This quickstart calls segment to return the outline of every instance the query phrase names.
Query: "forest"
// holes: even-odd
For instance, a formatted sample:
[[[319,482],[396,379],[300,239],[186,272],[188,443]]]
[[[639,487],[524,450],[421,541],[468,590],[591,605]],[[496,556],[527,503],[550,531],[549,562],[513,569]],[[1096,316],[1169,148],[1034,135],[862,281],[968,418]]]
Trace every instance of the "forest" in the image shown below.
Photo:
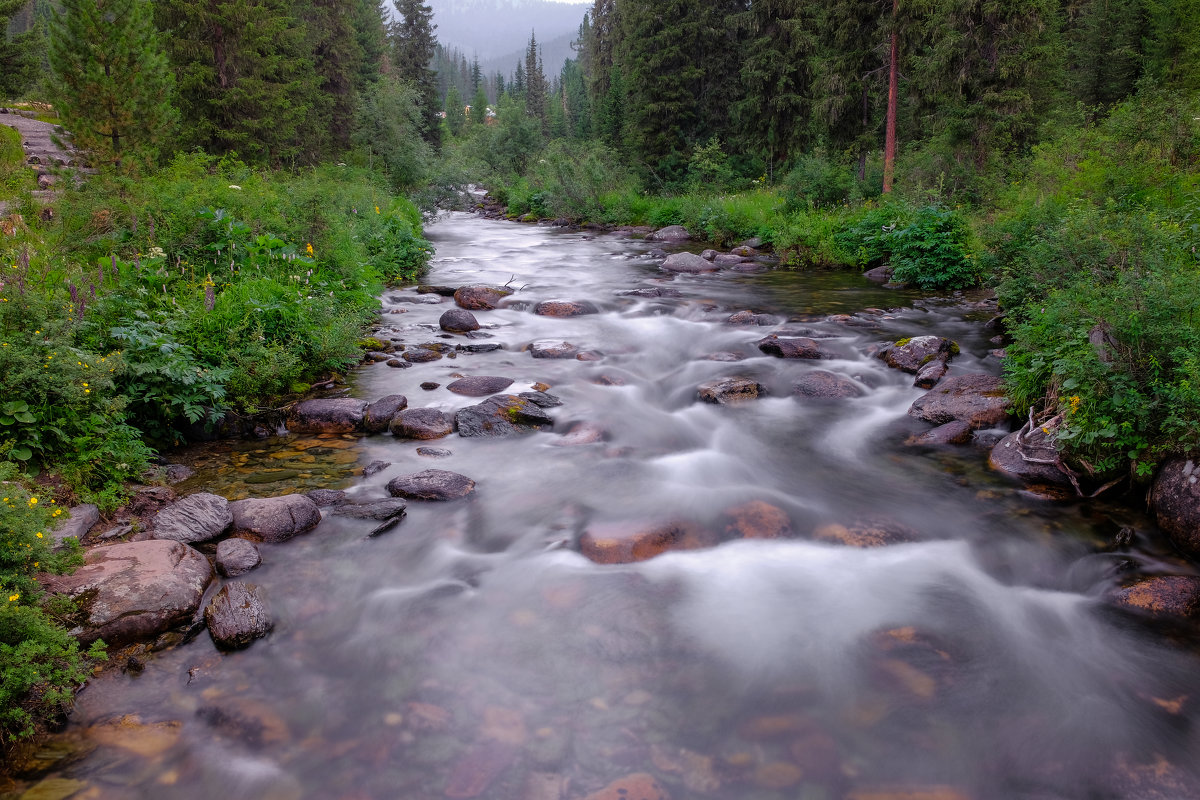
[[[1165,458],[1200,447],[1200,0],[890,0],[601,0],[583,8],[571,60],[549,76],[535,30],[513,71],[486,74],[477,60],[439,44],[430,7],[416,0],[222,0],[201,4],[170,0],[0,0],[0,96],[16,113],[57,126],[83,166],[31,170],[16,132],[0,124],[0,474],[7,494],[0,509],[0,645],[6,657],[0,689],[0,723],[5,741],[33,732],[60,710],[90,663],[39,596],[35,574],[80,562],[77,550],[51,551],[45,534],[69,501],[116,509],[163,451],[304,396],[314,383],[353,368],[383,287],[413,282],[430,256],[421,215],[463,205],[467,185],[484,186],[513,219],[599,226],[679,224],[718,245],[757,238],[794,270],[891,268],[893,280],[935,293],[982,287],[996,292],[1010,337],[1004,375],[1016,414],[1053,429],[1064,457],[1089,483],[1144,482]]]

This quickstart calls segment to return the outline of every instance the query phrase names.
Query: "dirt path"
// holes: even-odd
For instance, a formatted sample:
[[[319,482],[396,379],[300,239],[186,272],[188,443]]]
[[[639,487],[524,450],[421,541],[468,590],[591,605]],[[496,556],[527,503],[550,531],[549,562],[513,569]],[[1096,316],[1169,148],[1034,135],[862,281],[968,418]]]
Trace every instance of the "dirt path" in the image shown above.
[[[27,164],[38,173],[38,188],[32,195],[43,203],[51,202],[55,195],[53,188],[57,178],[52,172],[53,168],[76,166],[76,153],[60,146],[55,140],[55,131],[59,126],[25,116],[25,112],[0,107],[0,124],[7,125],[20,133]],[[0,200],[0,217],[7,212],[7,204]]]

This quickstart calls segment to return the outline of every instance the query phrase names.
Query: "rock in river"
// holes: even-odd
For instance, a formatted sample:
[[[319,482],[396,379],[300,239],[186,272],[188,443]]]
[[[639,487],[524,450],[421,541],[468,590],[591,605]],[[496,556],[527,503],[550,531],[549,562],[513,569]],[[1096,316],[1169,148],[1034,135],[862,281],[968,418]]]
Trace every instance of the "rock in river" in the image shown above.
[[[225,577],[234,577],[249,572],[261,563],[261,555],[256,545],[244,539],[232,538],[223,541],[218,545],[215,558],[218,571]]]
[[[574,358],[579,352],[579,348],[575,345],[564,341],[540,340],[530,344],[528,349],[533,358],[542,359],[567,359]]]
[[[1014,432],[1005,437],[992,448],[989,457],[989,467],[1032,485],[1070,485],[1069,477],[1053,464],[1048,464],[1027,460],[1023,455],[1019,440],[1020,432]],[[1025,436],[1026,444],[1024,450],[1031,458],[1044,460],[1054,455],[1053,443],[1039,427]],[[933,433],[948,426],[944,425],[929,433]]]
[[[958,352],[958,346],[949,339],[930,335],[901,340],[884,348],[878,353],[878,357],[891,367],[916,375],[921,368],[934,361],[947,361]]]
[[[232,581],[223,586],[205,609],[204,617],[213,640],[217,647],[223,650],[233,650],[243,648],[270,632],[274,623],[256,585]]]
[[[494,310],[502,300],[512,294],[511,290],[497,287],[477,286],[469,286],[458,289],[453,296],[457,305],[469,311],[484,310]]]
[[[697,394],[700,400],[709,403],[724,405],[734,405],[758,399],[766,393],[765,387],[757,382],[746,378],[733,377],[706,382],[698,387]]]
[[[217,538],[229,528],[233,521],[233,516],[226,498],[208,493],[197,493],[184,498],[164,508],[155,515],[152,524],[154,538],[189,543],[205,542]]]
[[[440,317],[439,324],[444,331],[455,333],[464,333],[479,330],[480,325],[475,317],[470,311],[460,308],[456,308],[447,311]]]
[[[1194,458],[1176,458],[1168,461],[1162,466],[1153,483],[1150,501],[1158,523],[1180,550],[1192,556],[1200,555],[1200,463]]]
[[[469,437],[502,436],[536,431],[553,425],[553,420],[539,405],[520,397],[512,395],[493,396],[479,405],[463,408],[458,411],[455,419],[460,436]]]
[[[390,423],[397,413],[407,408],[408,402],[406,396],[397,394],[387,396],[371,403],[364,412],[364,430],[369,433],[381,433],[387,430]]]
[[[413,500],[446,501],[465,498],[475,490],[475,482],[463,475],[443,470],[430,469],[422,472],[393,479],[387,486],[389,493],[395,496]]]
[[[815,340],[808,338],[781,338],[776,335],[771,335],[755,343],[764,354],[786,359],[805,359],[818,360],[826,357]]]
[[[589,301],[550,300],[538,303],[534,308],[534,313],[539,316],[558,317],[569,317],[595,314],[599,313],[597,307]]]
[[[321,520],[320,510],[313,501],[303,495],[292,494],[271,498],[253,498],[230,503],[230,509],[233,513],[234,534],[248,536],[267,543],[280,543],[311,530],[317,526]]]
[[[793,384],[792,394],[798,397],[817,399],[855,398],[863,395],[863,391],[857,383],[848,377],[824,370],[814,370],[802,376]]]
[[[1007,417],[1008,400],[1004,393],[1003,382],[999,377],[977,373],[952,376],[913,403],[908,412],[911,416],[939,426],[957,420],[965,421],[975,430],[994,426],[1004,421]]]
[[[669,255],[662,265],[662,269],[673,272],[694,274],[718,271],[719,266],[693,253],[684,252]]]
[[[814,532],[814,537],[821,541],[858,548],[871,548],[920,541],[920,536],[916,531],[902,524],[886,518],[864,518],[845,525],[839,524],[824,525]]]
[[[682,226],[676,225],[665,227],[645,237],[646,241],[661,242],[676,242],[687,241],[692,238],[690,232]]]
[[[438,409],[432,408],[411,408],[399,412],[390,423],[390,431],[398,438],[425,440],[440,439],[453,433],[453,424],[451,418]]]
[[[49,593],[63,593],[73,598],[80,598],[85,620],[81,639],[86,645],[102,637],[111,648],[151,638],[192,619],[213,576],[209,561],[197,551],[180,542],[151,540],[96,548],[86,553],[85,564],[70,575],[45,577],[42,584]]]
[[[579,545],[582,554],[596,563],[609,564],[631,563],[648,560],[668,551],[701,549],[717,545],[717,537],[711,532],[691,522],[677,520],[662,522],[632,521],[593,524],[580,536]]]
[[[1142,612],[1156,618],[1189,618],[1195,616],[1200,609],[1200,578],[1193,576],[1158,576],[1138,581],[1132,585],[1111,592],[1106,598],[1113,604]]]
[[[403,500],[396,498],[384,498],[362,502],[349,502],[340,504],[333,509],[333,514],[359,519],[368,519],[380,521],[385,521],[405,513],[408,504]]]
[[[497,376],[469,376],[450,383],[446,388],[450,391],[461,395],[473,397],[485,397],[502,391],[512,385],[513,379]]]
[[[317,399],[300,402],[291,408],[286,419],[286,426],[291,433],[351,433],[359,430],[363,422],[364,413],[368,405],[366,401],[346,398],[340,399]]]

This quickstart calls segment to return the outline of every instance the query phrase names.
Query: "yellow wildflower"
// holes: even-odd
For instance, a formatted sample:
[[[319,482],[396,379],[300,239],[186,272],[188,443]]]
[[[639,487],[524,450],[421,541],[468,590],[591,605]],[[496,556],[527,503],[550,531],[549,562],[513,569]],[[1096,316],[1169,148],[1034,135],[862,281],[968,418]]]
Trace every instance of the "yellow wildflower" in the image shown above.
[[[28,502],[28,505],[31,507],[35,506],[38,502],[38,498],[36,497],[31,497]]]
[[[307,254],[311,256],[314,254],[314,250],[312,244],[307,242],[306,246],[306,250]]]
[[[19,594],[15,593],[11,595],[10,595],[8,599],[9,602],[14,602],[18,600],[19,598]]]
[[[44,538],[42,532],[38,532],[35,534],[38,539]]]

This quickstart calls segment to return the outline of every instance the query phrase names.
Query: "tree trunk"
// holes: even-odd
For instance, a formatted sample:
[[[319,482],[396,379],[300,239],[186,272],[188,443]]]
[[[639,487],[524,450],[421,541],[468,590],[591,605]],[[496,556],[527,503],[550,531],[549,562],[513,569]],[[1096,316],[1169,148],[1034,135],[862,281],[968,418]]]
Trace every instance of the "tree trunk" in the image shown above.
[[[883,193],[890,193],[893,188],[895,166],[898,88],[898,31],[896,27],[898,15],[898,0],[893,0],[891,47],[889,75],[889,90],[886,125]]]

